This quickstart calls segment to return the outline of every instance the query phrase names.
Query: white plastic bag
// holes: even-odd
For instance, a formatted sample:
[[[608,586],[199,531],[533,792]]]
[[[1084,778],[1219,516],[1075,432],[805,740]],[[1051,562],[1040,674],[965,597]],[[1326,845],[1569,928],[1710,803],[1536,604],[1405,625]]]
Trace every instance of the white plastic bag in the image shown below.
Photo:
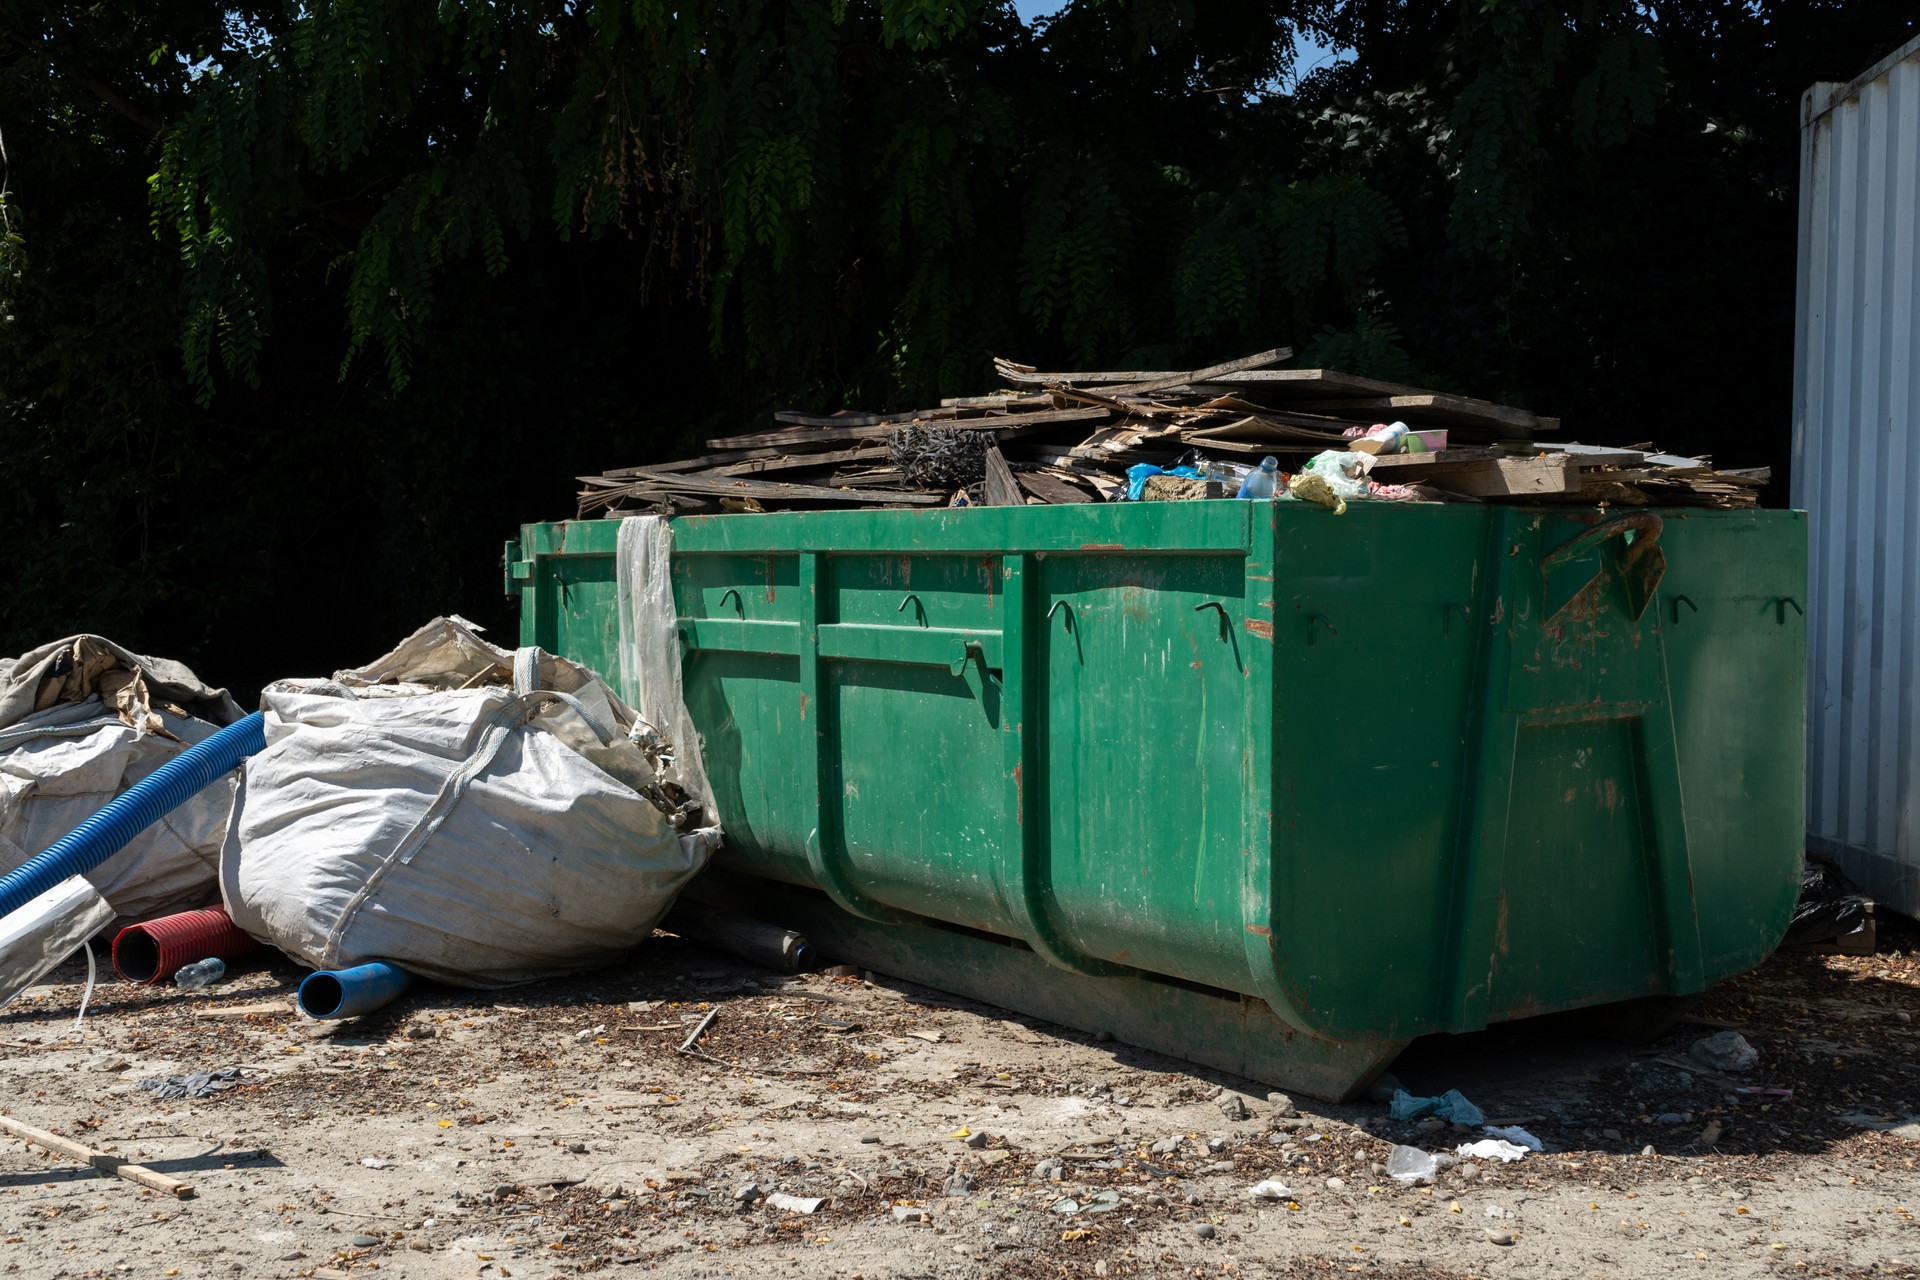
[[[0,873],[16,869],[69,833],[132,785],[241,714],[225,691],[207,687],[183,664],[136,654],[99,636],[79,635],[42,646],[17,659],[0,659]],[[122,918],[146,918],[205,905],[217,895],[217,858],[232,799],[231,782],[212,784],[141,833],[85,877]]]
[[[221,888],[236,925],[318,968],[334,968],[383,959],[421,976],[466,986],[502,986],[610,963],[642,940],[718,843],[718,830],[697,828],[696,805],[670,793],[635,736],[659,741],[593,672],[535,649],[503,650],[482,641],[462,619],[436,619],[380,662],[321,681],[280,681],[263,694],[267,747],[247,762],[221,862]],[[663,809],[675,810],[690,830],[678,830]]]

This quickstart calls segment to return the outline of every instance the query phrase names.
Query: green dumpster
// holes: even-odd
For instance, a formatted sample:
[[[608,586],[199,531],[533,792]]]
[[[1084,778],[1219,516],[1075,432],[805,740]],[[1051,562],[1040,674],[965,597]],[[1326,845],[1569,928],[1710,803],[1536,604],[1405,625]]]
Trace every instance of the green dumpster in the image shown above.
[[[1323,1097],[1351,1097],[1413,1036],[1622,1001],[1662,1009],[1764,959],[1783,933],[1796,898],[1802,849],[1806,525],[1802,512],[1355,504],[1343,515],[1291,502],[1200,501],[943,510],[752,514],[676,519],[672,571],[687,694],[728,837],[704,893],[813,933],[825,952],[879,970]],[[614,520],[527,525],[508,550],[507,587],[521,602],[521,641],[618,673]]]

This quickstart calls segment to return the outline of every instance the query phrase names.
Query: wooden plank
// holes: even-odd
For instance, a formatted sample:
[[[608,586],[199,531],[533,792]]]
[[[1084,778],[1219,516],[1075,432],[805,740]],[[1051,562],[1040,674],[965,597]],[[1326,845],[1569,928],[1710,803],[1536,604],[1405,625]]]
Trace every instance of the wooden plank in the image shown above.
[[[1281,362],[1292,357],[1293,349],[1282,347],[1212,366],[1184,372],[1174,371],[1078,372],[1054,373],[1036,371],[1031,367],[996,358],[996,370],[1006,381],[1026,385],[1117,384],[1104,386],[1108,394],[1143,393],[1148,391],[1168,389]]]
[[[685,493],[767,499],[827,500],[841,502],[857,502],[880,499],[918,505],[937,504],[946,500],[943,495],[906,491],[880,490],[854,491],[791,483],[677,475],[672,473],[642,474],[635,477],[633,491],[637,493]]]
[[[1430,476],[1457,471],[1482,469],[1485,462],[1512,456],[1497,447],[1453,448],[1432,453],[1376,455],[1371,472],[1384,483],[1416,483]]]
[[[1281,418],[1248,416],[1221,425],[1184,429],[1183,436],[1190,440],[1239,439],[1299,441],[1313,443],[1332,448],[1344,447],[1347,439],[1338,428],[1289,422]]]
[[[1294,351],[1289,347],[1282,347],[1185,373],[1168,375],[1102,388],[1110,395],[1142,394],[1184,386],[1189,386],[1217,377],[1259,369],[1264,366],[1279,363],[1292,357]]]
[[[1067,386],[1075,384],[1100,385],[1108,395],[1138,394],[1184,386],[1281,362],[1292,357],[1292,348],[1282,347],[1215,365],[1188,371],[1073,372],[1059,373],[1039,372],[996,359],[996,370],[1005,381],[1024,385],[1048,385]]]
[[[1436,476],[1431,482],[1437,487],[1453,492],[1482,497],[1507,497],[1574,492],[1580,489],[1579,467],[1567,455],[1547,455],[1542,457],[1487,459],[1470,469]]]
[[[1087,503],[1094,501],[1093,497],[1077,484],[1055,475],[1040,471],[1022,470],[1014,473],[1014,478],[1023,489],[1046,502],[1053,504]]]
[[[912,422],[825,428],[802,427],[708,440],[708,447],[718,449],[768,447],[778,449],[799,445],[844,443],[864,439],[884,439]],[[1111,415],[1105,408],[1086,408],[993,415],[930,424],[951,429],[993,431],[1002,439],[1041,427],[1064,423],[1102,421]]]
[[[956,411],[949,409],[926,409],[890,414],[843,413],[828,415],[809,415],[793,411],[780,411],[771,415],[774,421],[810,427],[832,427],[875,426],[889,424],[901,424],[919,420],[941,420],[955,418]]]
[[[1024,498],[1004,457],[997,446],[991,446],[985,453],[985,478],[983,486],[984,506],[1015,506],[1024,505]]]
[[[1045,393],[1029,393],[1025,394],[1001,394],[980,396],[943,398],[940,403],[943,408],[963,408],[1004,409],[1030,405],[1051,404],[1051,397]]]
[[[735,477],[811,467],[825,467],[840,463],[885,459],[890,453],[885,445],[858,447],[842,450],[795,454],[777,454],[773,457],[739,462],[694,473],[699,475],[718,477]]]
[[[84,1161],[100,1171],[182,1199],[194,1197],[195,1193],[192,1185],[131,1162],[26,1124],[9,1116],[0,1115],[0,1128],[22,1139],[51,1151]]]
[[[617,478],[629,476],[639,471],[660,472],[682,472],[758,458],[768,458],[782,456],[783,451],[776,448],[765,448],[725,450],[688,459],[645,464],[637,466],[610,469],[601,473],[604,478]]]
[[[1321,412],[1358,419],[1384,415],[1415,416],[1426,422],[1444,425],[1496,426],[1538,431],[1550,431],[1558,428],[1558,419],[1546,419],[1526,410],[1459,396],[1423,392],[1419,393],[1289,402],[1291,407],[1311,412]]]

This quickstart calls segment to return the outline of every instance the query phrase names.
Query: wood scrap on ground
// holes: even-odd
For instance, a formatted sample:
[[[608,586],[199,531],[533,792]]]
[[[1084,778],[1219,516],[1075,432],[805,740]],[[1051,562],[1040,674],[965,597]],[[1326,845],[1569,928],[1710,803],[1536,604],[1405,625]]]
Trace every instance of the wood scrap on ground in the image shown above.
[[[1234,490],[1240,476],[1269,454],[1280,460],[1283,478],[1325,451],[1344,451],[1374,424],[1398,422],[1437,445],[1426,452],[1380,454],[1367,480],[1373,496],[1410,499],[1638,506],[1754,507],[1767,470],[1716,470],[1707,460],[1660,454],[1649,444],[1626,449],[1539,441],[1559,431],[1560,421],[1526,409],[1324,369],[1279,369],[1293,352],[1279,348],[1189,371],[1048,372],[1002,359],[994,363],[1005,392],[944,399],[937,407],[901,413],[774,414],[775,429],[707,440],[708,453],[686,460],[616,468],[580,479],[579,517],[865,507],[996,506],[1099,502],[1127,496],[1129,467],[1213,469],[1217,484],[1156,484],[1139,495],[1165,501]]]

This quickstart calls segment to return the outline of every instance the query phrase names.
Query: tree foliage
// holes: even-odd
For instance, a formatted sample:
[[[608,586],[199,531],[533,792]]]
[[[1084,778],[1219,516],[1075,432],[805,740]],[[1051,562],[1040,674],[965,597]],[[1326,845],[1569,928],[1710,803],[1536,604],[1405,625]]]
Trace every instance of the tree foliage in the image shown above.
[[[271,0],[239,5],[196,0],[0,1],[0,274],[8,358],[0,375],[0,481],[13,496],[3,526],[32,554],[9,558],[1,651],[84,626],[206,662],[245,684],[304,660],[319,671],[353,660],[438,608],[491,616],[494,541],[519,521],[563,513],[574,471],[651,457],[779,406],[895,408],[990,386],[990,355],[1112,366],[1176,366],[1289,342],[1309,361],[1539,406],[1588,436],[1785,462],[1798,93],[1813,79],[1847,78],[1913,33],[1915,15],[1894,0],[1548,4],[1541,0],[1079,0],[1029,23],[1004,0]],[[1351,55],[1317,68],[1299,64],[1314,43]]]

